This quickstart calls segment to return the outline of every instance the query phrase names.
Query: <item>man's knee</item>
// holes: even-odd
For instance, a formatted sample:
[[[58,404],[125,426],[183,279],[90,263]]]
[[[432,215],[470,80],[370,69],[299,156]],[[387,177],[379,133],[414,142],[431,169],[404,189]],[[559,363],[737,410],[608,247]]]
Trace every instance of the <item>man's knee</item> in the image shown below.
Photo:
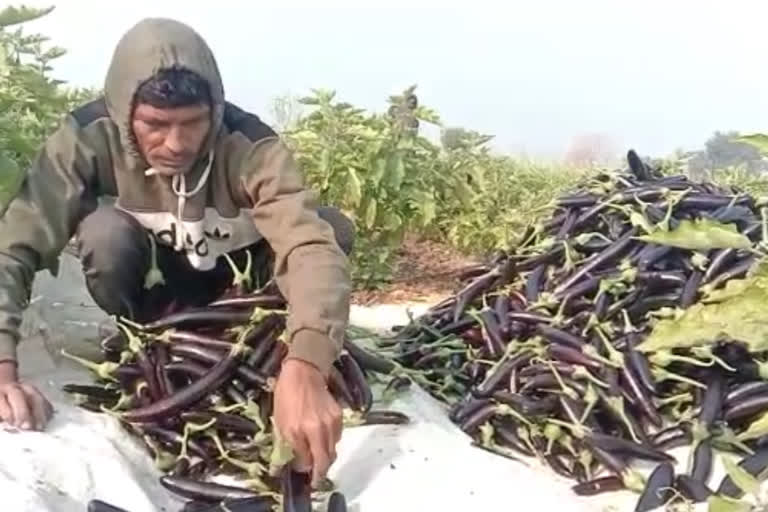
[[[354,223],[337,208],[328,206],[322,206],[318,208],[318,213],[321,218],[330,224],[333,229],[337,243],[344,253],[349,255],[354,247],[355,233],[355,228]]]
[[[148,249],[148,240],[146,232],[140,224],[126,213],[120,211],[110,206],[102,206],[87,216],[78,227],[76,237],[77,249],[85,269],[97,269],[101,272],[108,272],[116,268],[128,266],[135,266],[139,259],[143,263],[143,256]]]

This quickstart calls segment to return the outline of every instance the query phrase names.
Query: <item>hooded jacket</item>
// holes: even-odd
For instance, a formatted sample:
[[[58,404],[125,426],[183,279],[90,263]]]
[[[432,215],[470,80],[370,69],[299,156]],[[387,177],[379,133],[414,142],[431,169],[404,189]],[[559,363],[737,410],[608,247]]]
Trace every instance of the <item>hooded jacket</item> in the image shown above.
[[[23,310],[28,306],[34,273],[47,268],[56,276],[59,256],[82,219],[97,208],[99,196],[116,196],[116,206],[133,216],[161,242],[184,252],[192,265],[200,270],[211,269],[219,255],[251,244],[264,237],[275,253],[274,273],[278,285],[290,305],[285,338],[289,345],[289,356],[315,364],[325,375],[341,349],[349,312],[350,281],[347,258],[336,243],[332,228],[316,214],[316,198],[307,189],[290,151],[267,125],[225,100],[222,81],[214,56],[205,41],[189,27],[173,20],[154,18],[140,21],[118,41],[105,81],[104,96],[70,113],[46,142],[30,166],[20,188],[0,219],[0,360],[15,360]],[[212,99],[212,126],[196,165],[182,177],[169,178],[145,173],[149,167],[136,145],[130,124],[136,89],[160,69],[179,67],[194,71],[209,82]]]

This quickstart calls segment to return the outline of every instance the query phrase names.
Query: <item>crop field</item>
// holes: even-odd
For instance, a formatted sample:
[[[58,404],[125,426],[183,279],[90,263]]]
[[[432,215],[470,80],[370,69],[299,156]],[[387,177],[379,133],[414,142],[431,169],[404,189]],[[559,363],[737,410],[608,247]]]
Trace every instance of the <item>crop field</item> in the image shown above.
[[[768,333],[764,311],[768,296],[768,269],[763,262],[768,245],[768,173],[736,164],[694,173],[683,156],[649,158],[627,147],[618,168],[539,161],[491,150],[492,134],[443,125],[438,109],[413,86],[385,98],[381,111],[367,111],[346,102],[331,89],[315,88],[297,101],[303,112],[278,127],[322,204],[337,206],[353,220],[358,234],[351,262],[357,304],[423,300],[431,305],[426,313],[366,350],[350,340],[338,367],[350,373],[336,383],[340,397],[350,384],[354,408],[368,413],[373,399],[365,379],[379,373],[398,382],[416,383],[445,405],[453,421],[481,447],[507,457],[535,457],[572,482],[575,494],[585,495],[622,489],[638,493],[638,511],[676,500],[687,503],[709,501],[711,510],[754,510],[734,499],[756,493],[768,459]],[[24,23],[50,12],[9,7],[0,13],[0,213],[24,181],[24,173],[47,137],[73,107],[99,94],[97,90],[68,88],[53,78],[51,63],[65,53],[41,36],[16,30]],[[668,450],[691,445],[690,470],[681,474]],[[759,134],[739,140],[763,154],[768,148],[768,138]],[[658,463],[651,474],[642,473],[632,464],[636,459]],[[714,460],[730,475],[722,481],[710,480]],[[424,136],[426,126],[440,131],[439,141]],[[276,290],[264,302],[284,306]],[[132,414],[140,420],[151,416],[144,410]],[[275,349],[275,366],[282,355]]]

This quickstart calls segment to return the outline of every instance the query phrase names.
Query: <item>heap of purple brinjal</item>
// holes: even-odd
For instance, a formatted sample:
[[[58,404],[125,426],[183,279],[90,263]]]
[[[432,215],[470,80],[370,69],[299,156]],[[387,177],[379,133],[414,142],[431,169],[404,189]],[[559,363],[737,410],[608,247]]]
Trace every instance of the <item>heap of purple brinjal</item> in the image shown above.
[[[177,312],[148,324],[141,325],[117,318],[118,330],[101,341],[103,360],[98,363],[64,352],[65,356],[91,369],[95,381],[62,386],[83,409],[116,417],[127,431],[143,442],[162,474],[160,484],[185,501],[181,512],[223,511],[248,512],[279,510],[286,512],[309,512],[314,509],[335,512],[346,511],[346,497],[329,480],[324,488],[312,489],[308,475],[291,470],[291,453],[276,435],[272,420],[272,387],[288,349],[283,338],[287,309],[284,299],[273,284],[263,289],[221,299],[204,308]],[[345,410],[345,427],[407,423],[410,418],[396,411],[373,409],[374,397],[360,357],[372,357],[349,340],[330,372],[329,389]],[[88,504],[88,512],[119,512],[122,508],[96,498]],[[220,475],[236,479],[233,483],[221,483]]]
[[[762,263],[768,228],[763,202],[732,187],[699,182],[649,166],[630,150],[627,169],[596,172],[573,191],[553,202],[550,216],[530,226],[516,244],[482,264],[464,269],[455,292],[378,343],[377,354],[394,362],[394,373],[408,376],[450,407],[450,418],[481,448],[515,459],[537,458],[559,475],[573,481],[573,491],[581,496],[628,489],[639,494],[635,511],[647,511],[675,501],[699,502],[743,497],[744,477],[759,479],[768,467],[768,312],[768,276]],[[714,481],[711,469],[720,456],[728,472],[722,481]],[[674,448],[690,454],[684,461],[670,453]]]

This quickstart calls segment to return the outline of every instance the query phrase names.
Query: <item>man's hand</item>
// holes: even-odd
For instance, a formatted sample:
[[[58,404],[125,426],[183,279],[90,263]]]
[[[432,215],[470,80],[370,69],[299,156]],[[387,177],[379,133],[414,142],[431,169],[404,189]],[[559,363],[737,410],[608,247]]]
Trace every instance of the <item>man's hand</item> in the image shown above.
[[[43,430],[54,410],[51,405],[34,386],[19,382],[15,362],[0,362],[0,421],[24,430]]]
[[[317,485],[326,475],[329,468],[336,458],[336,445],[340,439],[343,425],[341,408],[329,392],[324,378],[319,370],[308,363],[298,360],[289,359],[284,362],[274,391],[275,420],[281,435],[292,447],[295,455],[294,469],[301,472],[312,472],[312,485]]]

